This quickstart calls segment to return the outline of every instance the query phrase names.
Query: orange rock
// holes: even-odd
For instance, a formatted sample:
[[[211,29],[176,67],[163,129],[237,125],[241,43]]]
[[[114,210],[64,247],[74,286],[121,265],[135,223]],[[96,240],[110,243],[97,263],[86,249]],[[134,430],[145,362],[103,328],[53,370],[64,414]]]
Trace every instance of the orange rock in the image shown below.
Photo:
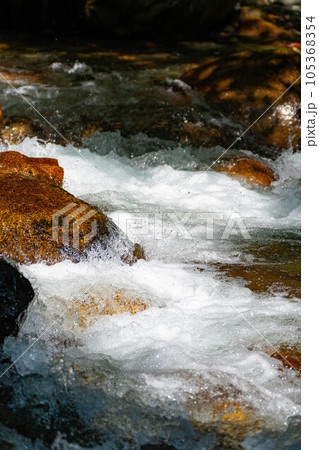
[[[215,145],[220,145],[223,141],[223,135],[221,131],[217,127],[213,128],[206,128],[203,126],[199,126],[195,124],[189,123],[182,128],[179,132],[181,142],[192,145],[198,147],[211,147]]]
[[[256,293],[271,293],[279,291],[281,295],[287,298],[300,298],[301,294],[300,268],[300,264],[288,263],[284,265],[272,263],[273,264],[260,264],[256,263],[247,265],[243,264],[216,264],[214,265],[219,271],[232,279],[241,279],[247,288]]]
[[[269,349],[265,352],[267,353],[272,357],[282,362],[282,363],[285,367],[290,369],[294,369],[298,372],[301,373],[301,352],[298,350],[294,348],[290,348],[280,347],[277,352],[272,350],[274,349]]]
[[[259,47],[255,51],[249,50],[206,60],[196,68],[190,70],[181,77],[183,81],[204,93],[207,101],[212,107],[242,124],[246,127],[250,127],[244,139],[254,136],[259,137],[250,143],[249,148],[253,149],[254,145],[258,151],[261,145],[280,149],[293,147],[297,150],[300,146],[300,80],[296,82],[300,74],[300,55],[293,48],[281,47]],[[285,92],[289,86],[289,91]]]
[[[25,156],[15,151],[0,152],[0,172],[13,173],[24,175],[38,180],[62,186],[64,171],[62,167],[60,167],[58,161],[52,158],[37,158]]]
[[[27,263],[44,262],[51,264],[67,259],[77,262],[92,248],[98,248],[107,254],[120,256],[124,262],[131,264],[143,256],[140,247],[130,242],[112,221],[98,210],[83,202],[56,185],[16,173],[10,173],[6,170],[0,173],[0,253],[2,257],[10,258],[20,263]],[[62,226],[62,217],[69,219]],[[39,169],[39,173],[46,173]]]
[[[113,292],[107,292],[104,294],[94,295],[90,294],[87,298],[83,299],[79,305],[78,301],[75,305],[76,311],[80,327],[85,327],[90,326],[100,318],[106,315],[122,314],[127,312],[131,314],[135,314],[144,310],[147,308],[147,304],[143,301],[136,294],[125,289],[118,289]]]
[[[0,82],[9,81],[21,81],[19,80],[25,81],[28,83],[40,82],[44,81],[45,78],[43,74],[34,71],[13,67],[0,67]]]
[[[267,20],[267,16],[261,10],[256,8],[252,8],[248,6],[242,6],[238,21],[238,34],[241,36],[251,37],[263,39],[290,39],[296,37],[296,33],[292,30],[290,31],[283,29],[272,23]],[[268,15],[269,18],[275,19],[276,16],[272,17]]]
[[[268,188],[275,179],[274,174],[272,170],[262,163],[258,161],[248,157],[239,156],[237,157],[231,157],[226,161],[212,166],[212,169],[219,172],[226,172],[231,176],[238,179],[246,182],[250,184],[261,185]]]
[[[237,392],[231,393],[217,387],[215,392],[201,392],[191,396],[185,403],[194,426],[206,432],[215,432],[219,444],[218,448],[241,448],[240,444],[249,434],[257,432],[262,428],[254,410],[248,405],[243,404],[235,399],[241,393]]]

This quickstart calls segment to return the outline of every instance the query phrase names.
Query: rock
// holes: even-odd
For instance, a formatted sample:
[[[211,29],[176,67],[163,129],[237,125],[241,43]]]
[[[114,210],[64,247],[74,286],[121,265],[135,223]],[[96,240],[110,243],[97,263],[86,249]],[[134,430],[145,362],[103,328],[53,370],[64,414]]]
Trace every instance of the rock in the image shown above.
[[[216,387],[212,392],[203,391],[189,397],[186,404],[191,420],[195,428],[198,428],[207,433],[215,432],[218,442],[218,448],[223,448],[242,449],[240,443],[250,434],[260,431],[261,425],[253,408],[247,404],[243,404],[237,399],[241,394],[233,387],[234,392],[229,392],[220,387]]]
[[[238,20],[238,27],[237,31],[239,35],[252,38],[267,39],[296,39],[297,35],[296,31],[290,30],[286,30],[276,25],[268,20],[267,14],[262,12],[260,9],[243,6],[240,13]]]
[[[1,129],[3,124],[3,118],[1,104],[0,107],[0,131],[1,133]]]
[[[2,259],[0,261],[0,343],[3,343],[4,338],[12,334],[16,336],[19,326],[19,319],[28,307],[34,296],[34,292],[30,283],[15,267]]]
[[[299,372],[299,375],[301,375],[301,356],[300,345],[275,345],[272,347],[249,347],[248,350],[253,351],[261,351],[280,361],[285,368]],[[283,367],[279,367],[278,370],[283,371]]]
[[[38,72],[15,67],[6,67],[0,66],[0,82],[4,82],[5,80],[10,82],[19,81],[24,81],[28,83],[42,82],[45,78],[44,75]]]
[[[241,124],[243,130],[252,125],[244,138],[250,139],[248,147],[252,150],[259,151],[261,144],[279,150],[292,147],[296,150],[300,147],[300,80],[291,87],[288,92],[284,93],[289,86],[297,80],[300,75],[300,55],[290,48],[284,47],[259,47],[256,51],[249,50],[206,60],[196,68],[190,70],[182,76],[182,80],[205,94],[206,101],[216,110],[231,118]],[[275,102],[269,111],[264,112]]]
[[[99,319],[104,316],[109,315],[128,313],[133,314],[143,311],[147,308],[146,302],[140,298],[140,294],[123,288],[124,289],[109,289],[99,293],[90,292],[81,299],[81,301],[76,303],[70,312],[71,318],[70,322],[71,326],[75,324],[80,326],[81,328],[90,326]],[[74,319],[74,314],[76,315],[76,319]]]
[[[255,264],[216,264],[216,268],[222,273],[230,278],[231,282],[234,279],[241,279],[247,288],[258,294],[265,293],[272,294],[279,292],[281,296],[288,298],[300,298],[301,294],[300,271],[300,263],[273,264],[265,264],[257,263]]]
[[[27,176],[38,180],[62,186],[63,182],[63,177],[64,171],[62,167],[60,167],[58,161],[52,158],[34,158],[25,156],[15,151],[0,152],[0,173],[14,173]]]
[[[270,356],[282,362],[283,366],[291,370],[295,370],[301,374],[301,353],[299,349],[291,347],[280,346],[275,352],[273,348],[268,348],[266,351]]]
[[[0,139],[5,143],[11,145],[16,145],[22,142],[25,138],[30,137],[30,138],[35,137],[45,141],[50,141],[50,134],[40,125],[31,118],[22,117],[14,116],[3,118],[3,125],[2,129],[0,133]]]
[[[218,145],[227,145],[222,132],[217,126],[209,128],[201,125],[189,123],[182,128],[179,132],[179,138],[183,143],[197,147],[212,147]]]
[[[44,164],[42,157],[38,166],[34,158],[27,159],[27,173],[31,169],[33,178],[24,174],[23,160],[10,152],[6,157],[12,162],[15,158],[21,162],[20,166],[10,172],[8,166],[0,170],[0,255],[14,260],[20,263],[33,263],[42,261],[51,264],[67,259],[78,261],[91,249],[105,252],[112,256],[120,256],[124,262],[130,264],[144,257],[143,249],[138,245],[133,245],[114,223],[97,209],[71,195],[59,186],[52,184],[52,167],[56,167],[55,163]],[[50,170],[46,171],[51,164]]]
[[[217,163],[212,166],[212,169],[218,172],[225,172],[231,176],[240,180],[248,183],[254,185],[259,185],[269,187],[275,179],[273,171],[268,167],[259,161],[248,157],[238,156],[231,156],[225,160],[220,163]]]

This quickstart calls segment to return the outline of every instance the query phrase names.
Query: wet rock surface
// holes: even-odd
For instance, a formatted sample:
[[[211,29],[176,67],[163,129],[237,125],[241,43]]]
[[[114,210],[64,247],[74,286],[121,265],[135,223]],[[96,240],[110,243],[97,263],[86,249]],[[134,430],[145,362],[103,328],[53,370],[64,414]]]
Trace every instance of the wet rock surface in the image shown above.
[[[235,178],[253,185],[260,185],[265,187],[269,187],[274,180],[275,182],[275,176],[272,170],[264,164],[259,161],[246,157],[231,157],[231,156],[222,161],[222,160],[217,162],[213,161],[212,169],[218,172],[224,172]]]
[[[209,59],[198,67],[189,71],[182,77],[183,81],[189,84],[204,93],[206,99],[213,108],[223,112],[227,116],[250,128],[243,138],[246,140],[251,137],[249,144],[252,150],[262,145],[279,150],[292,147],[296,149],[300,148],[300,81],[297,81],[300,75],[300,55],[288,48],[267,48],[256,50],[247,50],[224,57]]]
[[[66,258],[76,261],[90,249],[101,246],[102,251],[120,255],[124,262],[131,263],[145,256],[140,246],[131,244],[129,240],[120,231],[113,222],[96,209],[65,191],[59,186],[51,183],[55,181],[61,184],[63,172],[54,160],[42,158],[28,158],[15,152],[0,153],[0,225],[1,229],[0,246],[1,255],[12,259],[20,263],[29,263],[42,261],[52,264],[61,261]],[[62,215],[67,216],[61,224]]]
[[[50,140],[50,133],[42,126],[31,118],[14,116],[13,116],[3,118],[2,127],[0,131],[0,140],[8,145],[16,145],[20,143],[25,139],[35,137],[39,139],[39,140],[48,141]]]
[[[236,30],[239,36],[247,37],[257,39],[277,39],[300,40],[300,33],[293,29],[285,29],[282,25],[283,18],[281,16],[270,13],[257,8],[252,8],[248,6],[243,6],[240,11]]]
[[[58,161],[53,158],[45,158],[27,157],[15,151],[0,152],[0,173],[8,173],[17,174],[36,179],[40,181],[46,182],[60,186],[62,187],[64,171],[62,167],[60,167]]]
[[[297,15],[277,4],[237,9],[230,24],[220,33],[211,20],[206,30],[202,19],[201,2],[188,2],[185,11],[177,14],[179,1],[169,3],[171,16],[166,20],[162,2],[152,3],[145,16],[159,26],[144,31],[152,34],[152,40],[134,42],[130,37],[139,34],[142,1],[132,5],[128,22],[117,22],[122,13],[119,5],[87,1],[88,20],[98,28],[111,21],[119,24],[109,32],[119,35],[131,28],[129,42],[41,40],[36,36],[32,43],[12,39],[0,44],[0,93],[4,116],[0,118],[0,149],[16,149],[39,158],[29,158],[11,151],[0,153],[0,252],[22,263],[39,263],[23,268],[34,276],[37,295],[17,337],[8,337],[0,350],[1,374],[52,323],[52,327],[0,381],[0,447],[55,448],[109,446],[116,448],[299,448],[299,376],[293,368],[300,369],[299,328],[300,266],[298,240],[298,154],[284,151],[291,146],[298,151],[300,91],[296,83],[241,140],[235,141],[291,82],[293,75],[298,75],[300,52]],[[152,228],[154,212],[174,212],[181,222],[191,213],[193,242],[144,240],[154,259],[130,267],[122,265],[145,257],[143,249],[125,238],[110,218],[122,211],[135,232],[144,231],[138,208],[150,215]],[[252,238],[247,244],[240,234],[221,241],[223,223],[216,222],[213,246],[194,213],[221,209],[227,219],[229,211],[239,210]],[[162,30],[180,22],[173,32],[186,39],[178,44],[158,42]],[[48,128],[18,93],[22,93],[65,138]],[[201,181],[187,190],[182,206],[187,211],[179,211],[180,202],[171,198],[201,176]],[[216,166],[218,174],[205,169],[233,143],[232,149]],[[63,190],[63,170],[54,158],[58,158],[66,173],[66,186],[82,200]],[[165,236],[175,233],[171,221],[164,218]],[[204,34],[201,42],[188,40],[200,27]],[[55,235],[52,219],[58,213],[59,234]],[[84,220],[78,231],[73,226],[91,212],[95,215]],[[76,152],[82,153],[91,165],[85,166]],[[273,159],[251,158],[251,151]],[[100,279],[99,286],[90,287],[94,278]],[[205,2],[205,8],[213,8],[216,2]],[[268,348],[261,334],[275,346]],[[192,7],[191,23],[186,20]],[[27,4],[30,15],[35,6]],[[67,232],[62,236],[63,219]],[[62,19],[69,25],[67,13]]]
[[[34,296],[34,291],[29,281],[18,271],[16,267],[3,259],[0,259],[0,343],[2,343],[5,337],[17,334],[19,327],[19,322],[22,318]]]

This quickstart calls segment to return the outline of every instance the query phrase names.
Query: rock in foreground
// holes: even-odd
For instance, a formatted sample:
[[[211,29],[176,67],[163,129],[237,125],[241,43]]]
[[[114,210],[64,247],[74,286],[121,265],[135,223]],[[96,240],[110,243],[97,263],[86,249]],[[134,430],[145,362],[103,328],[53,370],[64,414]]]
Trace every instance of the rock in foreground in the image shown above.
[[[27,176],[42,181],[62,186],[64,171],[62,167],[60,167],[58,161],[53,158],[38,158],[25,156],[16,151],[0,152],[0,172],[5,173],[13,173]]]
[[[21,315],[27,308],[34,296],[34,292],[30,283],[23,275],[21,275],[17,269],[4,260],[0,260],[0,343],[2,343],[5,337],[18,332],[18,320]]]
[[[119,255],[125,263],[132,263],[145,256],[139,245],[133,245],[114,223],[97,209],[71,195],[53,182],[62,183],[61,177],[62,173],[54,160],[47,161],[43,158],[28,158],[14,152],[2,153],[0,160],[0,255],[14,260],[20,263],[26,263],[45,262],[51,264],[67,259],[77,261],[93,248],[113,256]]]

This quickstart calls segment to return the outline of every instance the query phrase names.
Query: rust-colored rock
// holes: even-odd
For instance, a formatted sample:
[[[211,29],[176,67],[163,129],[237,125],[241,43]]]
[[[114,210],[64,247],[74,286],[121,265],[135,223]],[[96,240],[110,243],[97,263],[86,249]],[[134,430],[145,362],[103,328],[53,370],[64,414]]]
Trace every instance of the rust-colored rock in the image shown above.
[[[300,345],[276,345],[273,347],[262,347],[264,348],[249,347],[248,350],[253,351],[261,351],[280,361],[285,368],[298,372],[299,375],[301,375],[301,356]],[[279,367],[278,370],[283,371],[283,367]]]
[[[267,14],[263,13],[260,9],[247,6],[242,6],[240,14],[238,20],[238,34],[242,36],[261,39],[292,39],[296,38],[296,32],[292,30],[286,30],[276,25],[268,20]]]
[[[51,264],[67,259],[77,262],[91,249],[95,248],[112,256],[120,256],[124,262],[131,264],[141,257],[140,247],[131,243],[112,221],[96,209],[75,197],[56,185],[15,173],[0,172],[0,255],[14,260],[20,263],[27,263],[44,262]]]
[[[243,279],[245,286],[255,293],[272,293],[278,291],[280,292],[282,296],[289,298],[300,298],[301,294],[300,271],[300,263],[293,264],[291,263],[282,266],[278,264],[275,265],[259,264],[246,265],[242,264],[219,264],[215,266],[224,274],[233,279]]]
[[[301,373],[301,351],[295,348],[284,347],[280,347],[277,352],[273,350],[275,349],[267,349],[266,353],[267,353],[272,357],[282,362],[283,366],[289,369],[294,370],[300,373]]]
[[[9,117],[3,117],[3,125],[2,129],[0,133],[0,139],[5,143],[11,145],[16,145],[22,142],[25,138],[30,137],[30,138],[35,137],[48,141],[50,137],[46,130],[40,125],[32,119],[28,118],[15,116]]]
[[[60,167],[58,161],[53,158],[40,158],[28,157],[15,151],[0,152],[0,172],[5,173],[14,173],[27,176],[41,181],[56,184],[61,187],[63,183],[63,177],[64,171],[62,167]]]
[[[212,169],[219,172],[225,172],[231,176],[247,183],[255,185],[262,185],[268,188],[275,179],[273,171],[268,167],[259,161],[248,157],[240,156],[238,157],[230,157],[225,161],[218,164],[212,166]]]
[[[300,74],[300,55],[290,48],[284,47],[267,47],[249,50],[206,60],[196,68],[192,69],[182,76],[183,81],[203,92],[208,103],[227,117],[231,117],[243,125],[243,130],[257,121],[248,131],[243,138],[246,139],[252,136],[259,137],[250,144],[250,149],[254,147],[258,150],[261,144],[278,149],[288,148],[292,147],[296,149],[300,147],[300,80],[296,82]],[[270,107],[269,111],[265,111]]]
[[[203,126],[195,124],[189,123],[182,128],[179,132],[180,139],[183,143],[197,147],[211,147],[217,145],[222,145],[224,142],[223,133],[217,127],[213,127],[207,128]]]
[[[75,307],[71,310],[72,315],[76,314],[77,318],[76,323],[78,323],[80,327],[86,327],[91,325],[103,316],[110,315],[127,313],[134,314],[143,311],[147,308],[147,304],[139,298],[138,294],[125,289],[116,289],[114,292],[112,290],[97,294],[91,293],[81,300],[81,302],[76,302]]]
[[[234,389],[230,388],[234,392],[227,392],[224,388],[218,387],[214,392],[210,392],[204,391],[189,397],[186,404],[191,419],[194,426],[206,432],[215,432],[218,442],[218,448],[228,448],[241,449],[240,443],[250,434],[257,432],[262,428],[255,411],[248,404],[244,404],[236,398],[241,394]]]
[[[7,81],[11,82],[18,81],[24,81],[28,83],[42,82],[45,78],[43,74],[30,70],[14,67],[6,67],[0,66],[0,81],[4,82]]]

